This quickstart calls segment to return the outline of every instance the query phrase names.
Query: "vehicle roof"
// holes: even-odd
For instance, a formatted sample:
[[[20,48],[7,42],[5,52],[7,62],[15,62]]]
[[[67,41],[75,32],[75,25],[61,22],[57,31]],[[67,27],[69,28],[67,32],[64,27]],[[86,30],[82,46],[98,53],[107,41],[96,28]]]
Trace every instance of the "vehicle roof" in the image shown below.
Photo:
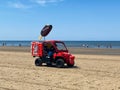
[[[56,40],[48,40],[46,41],[43,42],[62,42],[64,41]]]

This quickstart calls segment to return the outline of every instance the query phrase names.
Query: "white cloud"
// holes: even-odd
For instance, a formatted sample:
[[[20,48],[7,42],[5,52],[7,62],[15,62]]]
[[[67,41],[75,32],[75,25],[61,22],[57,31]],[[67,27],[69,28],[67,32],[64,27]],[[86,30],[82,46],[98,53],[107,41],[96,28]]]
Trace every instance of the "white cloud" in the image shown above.
[[[20,2],[8,2],[8,5],[11,7],[21,9],[26,9],[31,7]]]
[[[20,1],[22,0],[14,0],[12,1],[13,0],[7,2],[7,3],[9,7],[20,9],[26,9],[31,8],[37,5],[44,6],[46,6],[48,4],[55,4],[63,1],[65,0],[27,0],[23,2]]]
[[[43,6],[44,5],[48,2],[45,0],[35,0],[34,2]]]
[[[33,2],[38,4],[42,6],[46,6],[44,5],[51,3],[55,3],[60,2],[65,0],[32,0]]]

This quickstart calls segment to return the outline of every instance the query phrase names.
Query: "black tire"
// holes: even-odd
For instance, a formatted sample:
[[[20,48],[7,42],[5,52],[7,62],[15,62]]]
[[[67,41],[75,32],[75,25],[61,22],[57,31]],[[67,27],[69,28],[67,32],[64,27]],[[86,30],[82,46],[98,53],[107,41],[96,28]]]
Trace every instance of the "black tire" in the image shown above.
[[[35,65],[37,66],[41,66],[42,64],[42,60],[39,58],[38,57],[35,61]]]
[[[48,67],[51,67],[52,65],[52,63],[46,63]]]
[[[46,64],[48,67],[52,66],[51,58],[49,57],[47,57],[46,60]]]
[[[64,60],[62,59],[57,59],[56,63],[56,67],[60,68],[64,67]]]

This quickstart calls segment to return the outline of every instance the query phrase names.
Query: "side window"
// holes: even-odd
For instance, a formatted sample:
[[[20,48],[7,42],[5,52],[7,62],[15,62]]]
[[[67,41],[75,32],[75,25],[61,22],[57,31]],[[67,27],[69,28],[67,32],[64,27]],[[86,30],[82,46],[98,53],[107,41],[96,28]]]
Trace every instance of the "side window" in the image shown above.
[[[65,46],[63,45],[65,44],[60,43],[56,43],[57,49],[60,50],[66,50]]]

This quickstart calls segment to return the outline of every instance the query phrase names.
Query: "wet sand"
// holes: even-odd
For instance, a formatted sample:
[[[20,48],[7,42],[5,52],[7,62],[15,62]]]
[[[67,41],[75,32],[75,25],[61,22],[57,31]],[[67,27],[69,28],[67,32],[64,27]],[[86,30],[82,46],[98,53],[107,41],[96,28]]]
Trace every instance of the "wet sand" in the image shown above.
[[[88,55],[90,54],[91,55],[120,55],[120,49],[112,49],[108,48],[104,49],[100,48],[82,48],[68,47],[69,52],[75,54],[82,54],[85,55],[83,54]],[[30,47],[14,47],[10,46],[12,47],[0,47],[0,51],[4,51],[15,52],[30,52],[30,50],[31,52]]]
[[[75,60],[76,64],[73,68],[69,68],[65,67],[66,68],[47,67],[48,66],[44,65],[40,67],[36,67],[34,64],[34,59],[31,55],[29,47],[0,47],[0,90],[120,90],[120,49],[95,49],[75,48],[69,48],[70,52],[74,54],[76,58]]]

